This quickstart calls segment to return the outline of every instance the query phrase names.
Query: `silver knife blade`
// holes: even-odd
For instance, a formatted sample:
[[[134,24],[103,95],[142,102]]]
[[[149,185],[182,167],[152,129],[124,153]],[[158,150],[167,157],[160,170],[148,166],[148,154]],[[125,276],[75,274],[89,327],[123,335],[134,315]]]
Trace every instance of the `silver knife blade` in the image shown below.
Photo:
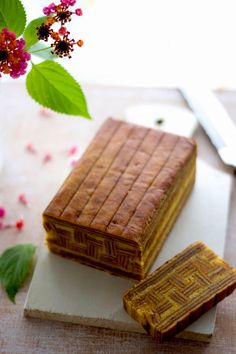
[[[212,92],[207,90],[187,87],[180,88],[181,93],[192,110],[200,123],[209,137],[212,143],[216,148],[220,157],[225,164],[236,168],[236,127],[223,106]]]

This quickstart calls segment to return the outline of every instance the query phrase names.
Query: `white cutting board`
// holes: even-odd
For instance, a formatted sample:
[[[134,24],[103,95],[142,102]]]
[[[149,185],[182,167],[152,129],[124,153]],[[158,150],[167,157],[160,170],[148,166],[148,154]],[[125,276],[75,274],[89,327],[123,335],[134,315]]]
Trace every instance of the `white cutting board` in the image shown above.
[[[142,327],[126,314],[122,304],[122,295],[132,285],[133,281],[114,276],[109,274],[60,257],[49,252],[46,247],[42,246],[24,307],[24,312],[26,316],[70,322],[136,332],[144,332]],[[193,191],[165,243],[152,268],[153,271],[165,261],[194,241],[201,240],[213,249],[218,255],[223,256],[226,232],[231,183],[231,177],[206,165],[206,164],[198,160],[196,184]],[[214,331],[216,308],[213,308],[180,334],[181,337],[207,341]]]
[[[191,110],[186,107],[176,107],[172,105],[167,104],[153,103],[140,104],[128,107],[125,112],[125,117],[128,122],[145,126],[149,128],[156,128],[161,129],[167,132],[184,136],[188,137],[192,137],[197,127],[198,123],[196,118]]]

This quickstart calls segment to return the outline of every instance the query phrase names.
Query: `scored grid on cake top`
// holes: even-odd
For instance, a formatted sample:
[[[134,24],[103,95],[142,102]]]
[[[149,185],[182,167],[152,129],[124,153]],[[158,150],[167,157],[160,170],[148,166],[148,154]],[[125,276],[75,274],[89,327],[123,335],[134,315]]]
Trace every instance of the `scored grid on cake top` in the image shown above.
[[[196,143],[191,139],[135,125],[110,118],[104,124],[74,169],[47,208],[44,214],[57,218],[63,221],[72,223],[89,228],[136,240],[142,238],[143,233],[154,212],[160,205],[174,181],[176,176],[193,156],[196,149]]]

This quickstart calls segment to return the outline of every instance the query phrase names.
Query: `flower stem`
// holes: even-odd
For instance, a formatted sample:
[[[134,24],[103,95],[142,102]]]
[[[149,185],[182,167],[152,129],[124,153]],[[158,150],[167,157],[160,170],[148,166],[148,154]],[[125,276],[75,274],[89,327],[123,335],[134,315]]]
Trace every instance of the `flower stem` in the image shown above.
[[[49,47],[44,48],[29,52],[31,54],[37,53],[43,51],[50,49],[51,49],[51,46]]]

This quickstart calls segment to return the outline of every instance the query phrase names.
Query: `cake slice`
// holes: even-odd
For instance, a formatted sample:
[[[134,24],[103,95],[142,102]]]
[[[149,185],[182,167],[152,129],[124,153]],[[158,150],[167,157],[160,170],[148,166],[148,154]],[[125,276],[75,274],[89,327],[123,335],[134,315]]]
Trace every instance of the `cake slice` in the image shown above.
[[[46,241],[49,248],[52,252],[75,259],[80,262],[118,275],[136,279],[143,279],[153,262],[193,186],[195,177],[196,155],[196,143],[191,139],[136,125],[116,120],[110,118],[104,123],[78,163],[68,177],[43,214],[43,221],[46,232]]]
[[[176,334],[181,331],[207,311],[231,293],[236,287],[236,271],[204,244],[200,242],[191,245],[168,261],[142,281],[126,292],[123,298],[124,306],[127,312],[146,329],[149,334],[159,342],[169,339]]]

